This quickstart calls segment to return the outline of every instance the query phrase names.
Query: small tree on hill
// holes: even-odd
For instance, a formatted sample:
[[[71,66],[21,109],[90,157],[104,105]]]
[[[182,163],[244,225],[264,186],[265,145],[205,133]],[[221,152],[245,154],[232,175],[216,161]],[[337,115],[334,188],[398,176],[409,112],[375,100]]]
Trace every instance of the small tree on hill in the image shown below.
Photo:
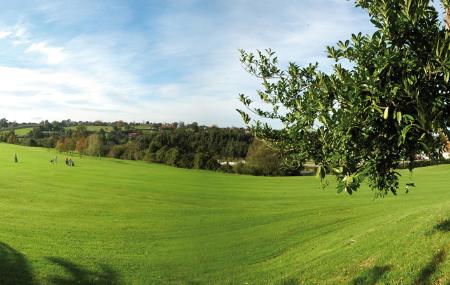
[[[80,155],[85,154],[87,147],[87,142],[85,137],[81,136],[80,136],[76,142],[76,146],[75,149]]]
[[[245,166],[253,169],[253,174],[260,175],[270,175],[274,176],[283,174],[282,168],[282,164],[283,158],[281,154],[277,149],[273,149],[262,141],[255,139],[250,146],[246,158],[246,162]]]
[[[414,161],[417,154],[425,153],[432,158],[439,158],[444,146],[445,136],[449,137],[450,117],[450,38],[431,1],[427,0],[357,0],[356,5],[367,11],[376,30],[372,35],[353,34],[350,39],[339,42],[335,47],[328,47],[328,56],[335,60],[334,69],[330,74],[320,71],[317,64],[301,67],[291,62],[286,70],[281,70],[277,65],[277,58],[271,50],[254,54],[241,51],[241,61],[249,72],[262,80],[262,89],[256,93],[266,107],[254,106],[254,99],[241,94],[240,99],[247,108],[259,118],[252,122],[248,113],[238,109],[246,123],[250,125],[258,137],[278,148],[288,155],[292,163],[302,164],[311,159],[320,166],[319,173],[322,179],[328,173],[336,174],[338,181],[338,192],[345,191],[350,194],[358,189],[363,180],[367,179],[370,186],[382,195],[391,192],[395,194],[399,186],[397,167],[402,160]],[[276,129],[266,122],[267,119],[281,121],[282,129]],[[448,9],[450,0],[440,3]]]
[[[17,136],[13,130],[8,132],[6,142],[12,144],[13,144],[17,143],[18,139],[17,140]]]
[[[88,154],[92,156],[101,156],[102,154],[102,150],[103,146],[102,142],[97,134],[91,134],[87,139],[87,148],[86,150],[87,154]]]
[[[68,151],[67,144],[66,145],[66,141],[65,139],[61,139],[57,141],[55,148],[61,153],[61,152],[65,152]]]

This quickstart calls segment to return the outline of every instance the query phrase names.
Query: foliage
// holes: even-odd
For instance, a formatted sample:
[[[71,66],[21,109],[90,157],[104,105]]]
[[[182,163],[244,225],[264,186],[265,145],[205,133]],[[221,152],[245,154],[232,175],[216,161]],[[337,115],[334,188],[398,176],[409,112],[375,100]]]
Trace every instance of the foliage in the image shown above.
[[[76,152],[81,155],[107,156],[119,159],[136,160],[144,160],[150,162],[156,162],[178,167],[216,170],[229,172],[230,168],[226,166],[220,166],[217,160],[239,161],[246,157],[248,148],[253,140],[253,135],[248,130],[241,128],[224,128],[203,126],[196,123],[187,124],[183,122],[166,124],[162,123],[154,123],[138,124],[131,122],[73,122],[69,120],[59,122],[57,121],[52,122],[44,121],[29,128],[16,130],[21,132],[21,135],[16,135],[14,130],[0,132],[0,140],[2,141],[30,146],[41,146],[51,148],[55,148],[61,152]],[[5,118],[4,123],[9,123]],[[20,126],[26,124],[14,124]]]
[[[88,144],[87,150],[87,154],[91,155],[92,156],[101,156],[102,154],[103,145],[101,140],[98,134],[92,134],[88,136],[87,141],[88,141],[87,146]]]
[[[193,168],[198,169],[208,169],[215,170],[219,168],[220,166],[217,161],[219,159],[210,153],[206,152],[199,152],[194,155]]]
[[[254,175],[275,176],[298,175],[300,174],[300,169],[289,168],[283,163],[285,158],[282,153],[278,150],[273,148],[269,145],[263,141],[255,139],[252,143],[249,148],[245,161],[245,164],[241,164],[236,167],[237,172],[242,173]]]
[[[338,192],[345,191],[350,194],[358,189],[363,180],[367,179],[372,189],[376,189],[379,196],[391,192],[396,194],[399,186],[399,173],[395,170],[402,160],[414,161],[417,155],[423,153],[435,159],[441,155],[444,137],[449,135],[450,114],[449,95],[450,61],[450,39],[432,3],[427,0],[358,0],[355,4],[368,12],[376,30],[372,35],[353,34],[350,39],[338,42],[336,46],[327,48],[329,57],[335,61],[333,71],[328,73],[320,71],[317,63],[303,67],[291,62],[286,70],[280,70],[275,52],[268,50],[255,54],[241,51],[241,61],[249,73],[262,79],[262,90],[257,92],[259,99],[256,105],[254,99],[241,94],[240,100],[258,118],[252,122],[249,113],[239,110],[245,122],[250,125],[258,137],[272,144],[290,158],[291,163],[303,164],[310,159],[320,166],[319,177],[324,178],[327,173],[336,174],[338,181]],[[271,120],[280,121],[282,129],[272,127]],[[259,107],[263,101],[265,107]]]

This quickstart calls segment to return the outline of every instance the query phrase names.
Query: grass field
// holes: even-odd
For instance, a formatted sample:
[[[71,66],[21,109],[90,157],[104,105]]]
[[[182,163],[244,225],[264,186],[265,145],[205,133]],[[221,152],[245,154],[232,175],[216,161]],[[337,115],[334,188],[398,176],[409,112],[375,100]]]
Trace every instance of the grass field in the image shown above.
[[[14,129],[15,134],[19,136],[23,136],[28,134],[29,132],[33,130],[33,128],[31,127],[28,127],[24,128]]]
[[[109,132],[114,128],[111,126],[100,126],[88,125],[90,126],[85,126],[87,131],[93,132],[97,132],[101,130],[99,129],[103,129],[105,132]],[[65,128],[68,129],[76,130],[78,126],[74,126],[70,127]]]
[[[450,278],[450,213],[450,165],[416,169],[413,178],[417,186],[412,192],[374,201],[372,192],[365,188],[355,195],[336,195],[332,186],[325,190],[319,189],[319,181],[313,177],[270,178],[230,175],[205,171],[178,169],[156,164],[84,157],[75,159],[76,167],[65,167],[62,154],[57,165],[49,163],[55,152],[45,149],[0,144],[0,284],[276,284],[290,285],[301,284],[450,284]],[[13,163],[14,152],[18,155],[19,163]],[[404,171],[404,183],[410,176]]]
[[[104,125],[106,126],[101,126],[87,125],[89,126],[85,126],[87,130],[88,131],[93,132],[97,132],[101,129],[102,129],[106,132],[110,132],[113,128],[112,126]],[[20,136],[24,136],[28,134],[34,128],[30,127],[26,127],[24,128],[20,128],[14,129],[16,135]],[[138,130],[146,131],[150,131],[149,127],[146,125],[138,125],[134,127]],[[73,127],[68,127],[65,129],[69,129],[76,130],[78,126],[71,126]]]
[[[90,126],[85,126],[87,130],[93,132],[98,132],[102,128],[106,131],[104,132],[108,132],[112,130],[112,127],[110,126],[100,126],[88,125]],[[16,135],[21,136],[27,135],[33,128],[31,127],[27,127],[23,128],[20,128],[14,129]],[[74,127],[67,127],[67,129],[69,129],[76,130],[77,126],[72,126]]]

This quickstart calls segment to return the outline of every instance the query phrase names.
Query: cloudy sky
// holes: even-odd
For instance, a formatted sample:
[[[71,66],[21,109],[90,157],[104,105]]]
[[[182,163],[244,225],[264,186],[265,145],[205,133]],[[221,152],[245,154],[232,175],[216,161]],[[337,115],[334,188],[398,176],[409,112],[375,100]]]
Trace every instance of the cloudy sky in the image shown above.
[[[168,0],[73,0],[0,1],[0,117],[21,121],[59,120],[63,119],[82,120],[173,121],[198,122],[204,124],[217,124],[221,126],[242,126],[240,118],[234,109],[239,107],[238,93],[253,94],[259,83],[243,70],[239,61],[238,48],[249,50],[271,48],[277,52],[282,64],[292,61],[302,64],[318,61],[325,69],[331,63],[326,59],[325,46],[347,38],[354,32],[369,32],[373,29],[364,11],[355,8],[352,1],[340,0]]]

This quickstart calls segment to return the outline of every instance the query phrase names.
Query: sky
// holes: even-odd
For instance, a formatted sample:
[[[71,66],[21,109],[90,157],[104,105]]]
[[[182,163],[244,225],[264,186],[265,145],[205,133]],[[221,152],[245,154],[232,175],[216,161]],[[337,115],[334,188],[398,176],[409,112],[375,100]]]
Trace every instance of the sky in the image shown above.
[[[259,87],[260,82],[247,73],[240,64],[238,48],[249,51],[270,48],[276,52],[282,67],[293,61],[301,65],[316,61],[326,70],[332,64],[326,57],[325,47],[349,38],[352,33],[369,33],[374,30],[364,11],[354,7],[353,1],[339,0],[126,0],[33,0],[0,1],[0,117],[19,122],[37,122],[43,120],[81,120],[175,122],[181,121],[223,126],[242,126],[241,118],[235,109],[241,107],[238,96],[241,92],[252,96]]]

